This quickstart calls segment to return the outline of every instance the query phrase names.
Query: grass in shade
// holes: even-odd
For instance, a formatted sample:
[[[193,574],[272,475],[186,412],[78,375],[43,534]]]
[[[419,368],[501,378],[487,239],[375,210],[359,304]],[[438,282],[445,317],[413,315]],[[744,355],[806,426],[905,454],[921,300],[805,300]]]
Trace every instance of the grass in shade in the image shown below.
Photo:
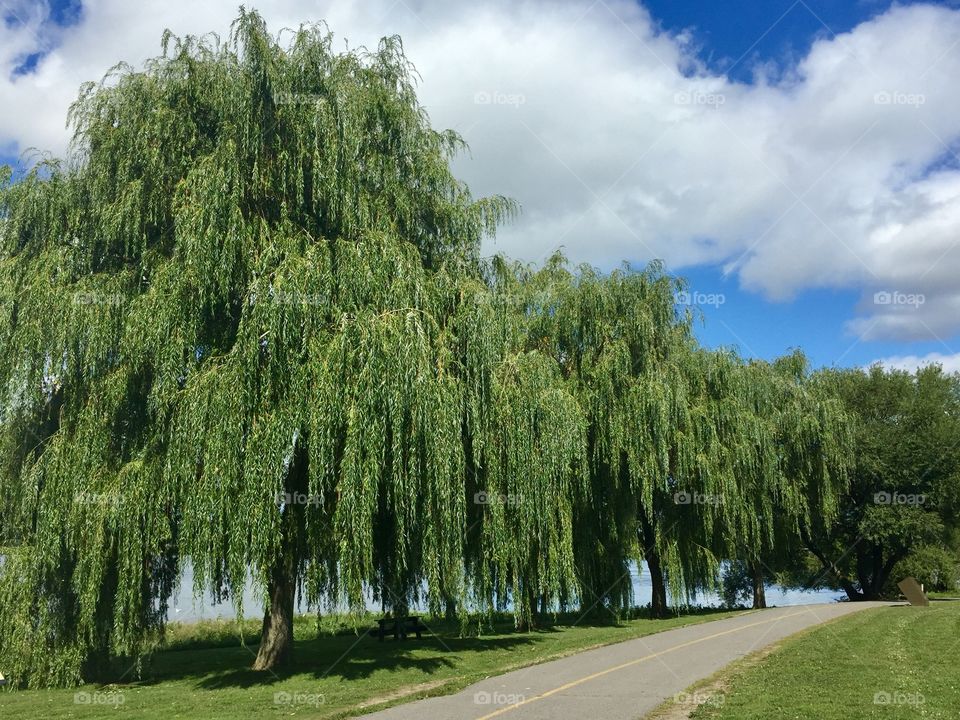
[[[514,632],[509,617],[500,616],[480,634],[473,632],[462,636],[458,625],[426,619],[433,632],[420,640],[378,642],[370,630],[375,624],[374,615],[358,621],[340,617],[324,617],[318,629],[315,618],[297,617],[294,665],[279,673],[251,671],[256,645],[240,646],[238,623],[218,621],[170,626],[163,646],[137,680],[128,675],[115,684],[88,686],[67,690],[35,690],[0,693],[0,716],[20,719],[121,718],[213,720],[346,717],[431,695],[452,693],[480,679],[602,645],[614,643],[689,624],[730,616],[737,613],[704,610],[661,620],[637,617],[614,624],[604,619],[563,616],[531,633]],[[242,628],[248,644],[256,641],[259,622],[246,621]]]

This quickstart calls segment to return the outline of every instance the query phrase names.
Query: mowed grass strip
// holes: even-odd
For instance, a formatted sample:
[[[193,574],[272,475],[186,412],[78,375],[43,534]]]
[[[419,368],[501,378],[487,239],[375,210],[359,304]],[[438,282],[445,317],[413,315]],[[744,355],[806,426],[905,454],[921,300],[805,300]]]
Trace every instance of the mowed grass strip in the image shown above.
[[[697,720],[789,720],[932,719],[955,720],[960,717],[960,602],[939,602],[926,609],[903,606],[867,610],[826,623],[787,639],[772,651],[762,651],[735,664],[678,696],[679,703],[668,704],[653,714],[657,719],[693,718]]]
[[[35,690],[0,693],[0,717],[57,719],[124,718],[212,720],[349,717],[427,696],[454,692],[483,678],[594,647],[619,642],[681,626],[727,617],[738,613],[710,611],[663,619],[631,619],[616,625],[569,617],[530,633],[516,633],[506,618],[482,636],[461,637],[457,626],[426,620],[435,633],[420,640],[378,642],[372,633],[343,632],[347,623],[326,619],[318,634],[314,622],[298,617],[296,635],[295,658],[292,668],[276,673],[250,671],[257,646],[238,647],[235,622],[171,626],[166,649],[157,653],[142,679],[101,686],[88,686],[67,690]],[[256,638],[257,622],[245,624],[248,642]]]

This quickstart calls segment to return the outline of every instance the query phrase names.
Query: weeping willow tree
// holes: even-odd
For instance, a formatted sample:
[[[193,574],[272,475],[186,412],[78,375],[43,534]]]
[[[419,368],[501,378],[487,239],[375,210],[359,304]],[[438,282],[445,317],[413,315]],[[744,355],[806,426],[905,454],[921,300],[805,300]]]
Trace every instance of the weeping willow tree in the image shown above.
[[[472,585],[482,606],[493,608],[512,602],[517,628],[528,628],[551,607],[565,607],[578,603],[581,590],[575,569],[575,514],[588,497],[586,451],[587,420],[571,382],[553,348],[551,329],[543,324],[556,313],[561,299],[551,279],[564,262],[558,255],[540,271],[496,257],[487,272],[488,292],[472,306],[469,330],[461,334],[473,341],[464,353],[471,374],[468,422],[468,495],[474,498],[473,511],[469,518],[466,561]]]
[[[544,315],[544,337],[552,338],[556,360],[569,376],[588,418],[589,495],[576,517],[577,572],[590,604],[616,612],[632,602],[631,564],[644,562],[652,584],[651,611],[658,616],[666,613],[668,583],[675,597],[688,596],[699,587],[710,586],[732,545],[724,531],[739,506],[724,501],[736,495],[736,447],[747,449],[749,441],[736,400],[741,379],[736,360],[725,353],[712,353],[698,348],[691,335],[692,314],[678,312],[675,299],[683,283],[664,274],[657,263],[638,273],[625,268],[604,276],[587,267],[572,275],[556,264],[544,270],[552,279],[549,294],[556,297],[556,308]]]
[[[843,418],[827,400],[814,401],[789,361],[770,366],[699,348],[691,335],[692,316],[677,311],[675,292],[683,286],[658,265],[603,274],[555,256],[540,269],[478,256],[481,239],[515,210],[503,197],[475,200],[448,168],[463,141],[453,132],[436,132],[416,98],[413,72],[396,37],[371,50],[333,52],[330,32],[313,24],[274,38],[257,14],[242,11],[227,39],[163,36],[163,54],[138,70],[118,65],[101,83],[85,85],[70,114],[75,139],[67,160],[46,159],[13,183],[9,169],[0,174],[0,648],[0,666],[21,685],[70,684],[103,672],[117,657],[136,662],[164,628],[167,600],[189,562],[196,592],[233,603],[239,616],[247,583],[264,598],[265,614],[255,667],[266,670],[290,660],[296,606],[365,608],[370,595],[395,614],[423,602],[435,613],[460,607],[511,608],[521,629],[552,608],[605,606],[615,611],[631,603],[630,564],[644,560],[652,577],[654,613],[666,612],[668,584],[677,598],[714,583],[721,560],[738,556],[755,563],[834,509],[843,454]]]
[[[376,51],[333,52],[331,35],[321,26],[302,26],[284,43],[270,35],[258,14],[242,11],[227,39],[163,36],[163,54],[138,70],[118,65],[100,83],[85,85],[69,116],[75,133],[70,159],[44,161],[14,184],[6,173],[0,199],[0,359],[3,563],[0,567],[0,660],[20,684],[76,683],[112,657],[137,658],[165,620],[167,599],[187,560],[193,565],[195,590],[231,600],[241,613],[242,589],[249,577],[267,605],[256,668],[269,668],[289,658],[295,596],[363,605],[366,587],[399,608],[427,587],[433,602],[464,593],[463,541],[466,408],[479,397],[469,381],[493,375],[465,338],[456,333],[472,288],[484,287],[477,256],[481,237],[513,210],[502,197],[475,201],[449,171],[449,159],[463,144],[455,133],[434,131],[416,98],[412,72],[397,38],[383,40]],[[525,470],[533,449],[501,448],[502,466],[490,476]],[[507,396],[514,377],[505,369],[498,392]]]
[[[797,552],[801,530],[821,525],[836,513],[838,499],[845,485],[849,446],[844,414],[837,401],[818,399],[806,386],[806,364],[801,355],[789,356],[771,364],[757,361],[745,363],[727,350],[709,351],[687,344],[684,351],[676,353],[666,381],[674,401],[665,430],[665,475],[649,495],[650,511],[640,519],[654,589],[653,610],[663,611],[663,588],[669,585],[674,596],[690,598],[695,591],[716,589],[721,562],[742,559],[751,570],[757,606],[763,606],[764,566],[775,564],[774,557]],[[657,578],[658,566],[667,572],[665,580]]]
[[[534,311],[533,336],[554,359],[587,417],[586,456],[588,479],[582,502],[577,504],[574,516],[575,564],[585,607],[605,607],[615,612],[632,602],[630,563],[644,555],[643,526],[651,529],[656,521],[652,511],[652,497],[656,487],[667,487],[666,439],[675,399],[668,369],[674,355],[689,339],[689,318],[677,316],[674,301],[677,281],[665,275],[657,263],[638,273],[625,267],[605,276],[586,266],[572,273],[558,255],[533,278],[541,301]]]
[[[733,557],[743,562],[751,583],[753,608],[766,607],[765,582],[784,569],[796,569],[803,551],[801,538],[829,525],[837,515],[840,500],[847,487],[852,441],[849,419],[838,399],[823,396],[812,389],[806,358],[798,351],[769,363],[754,360],[743,367],[747,380],[743,387],[746,416],[753,428],[749,436],[754,452],[745,456],[747,463],[738,470],[739,490],[743,509],[730,533],[735,545]]]
[[[749,429],[737,400],[741,382],[736,358],[724,351],[711,352],[688,345],[677,355],[673,373],[673,422],[667,425],[666,476],[651,498],[653,516],[658,520],[653,533],[646,535],[649,555],[666,568],[668,583],[674,597],[688,598],[697,589],[712,588],[721,561],[729,552],[728,536],[722,530],[741,509],[737,492],[738,466],[750,445]]]
[[[543,336],[552,340],[557,361],[571,379],[588,419],[589,494],[576,515],[578,574],[590,600],[616,611],[631,602],[630,562],[644,562],[651,578],[651,611],[658,616],[667,612],[667,587],[675,598],[690,598],[695,591],[715,588],[723,561],[746,556],[754,569],[761,567],[760,557],[795,546],[799,530],[833,514],[844,480],[847,443],[843,416],[835,402],[817,400],[804,386],[805,365],[794,356],[773,364],[745,364],[731,352],[702,350],[691,338],[692,314],[678,314],[674,302],[677,281],[663,274],[656,264],[639,273],[622,270],[605,276],[583,267],[574,277],[556,260],[542,272],[550,278],[546,293],[555,306],[543,315]]]

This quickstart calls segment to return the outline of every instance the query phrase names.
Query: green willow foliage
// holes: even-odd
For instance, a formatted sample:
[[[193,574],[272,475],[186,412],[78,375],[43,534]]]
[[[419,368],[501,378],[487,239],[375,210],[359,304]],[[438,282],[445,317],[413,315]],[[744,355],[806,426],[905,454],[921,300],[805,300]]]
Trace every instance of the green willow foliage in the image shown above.
[[[150,631],[162,626],[165,601],[185,559],[193,563],[197,592],[208,589],[239,604],[248,572],[264,592],[283,548],[284,515],[301,514],[294,551],[308,601],[345,599],[359,607],[365,582],[386,593],[408,592],[424,579],[435,598],[463,593],[462,563],[464,378],[503,355],[498,346],[464,358],[458,322],[469,328],[473,286],[483,286],[478,243],[514,207],[503,198],[475,201],[449,171],[449,158],[462,144],[456,134],[434,132],[415,97],[412,74],[397,39],[384,40],[376,52],[333,53],[331,35],[315,25],[300,28],[286,47],[271,39],[257,14],[243,13],[228,40],[164,37],[164,53],[139,72],[119,66],[100,84],[86,86],[71,111],[75,153],[71,163],[45,162],[3,190],[0,282],[3,298],[2,336],[4,565],[0,582],[0,613],[12,620],[0,639],[0,653],[15,675],[35,684],[76,681],[92,655],[138,655]]]
[[[777,528],[800,528],[833,511],[844,479],[844,418],[838,409],[808,394],[804,368],[795,372],[697,348],[691,316],[675,309],[679,283],[655,264],[641,272],[571,269],[559,255],[538,269],[478,255],[481,239],[517,209],[503,197],[474,200],[448,167],[463,141],[452,132],[435,132],[416,98],[413,72],[396,38],[382,40],[376,51],[332,51],[332,36],[321,26],[302,26],[282,44],[255,13],[241,12],[228,39],[163,37],[163,54],[138,71],[119,65],[101,83],[86,85],[70,112],[75,139],[69,161],[45,160],[14,183],[8,169],[0,178],[0,656],[0,669],[22,686],[80,683],[118,657],[137,660],[164,626],[167,600],[188,561],[193,567],[195,590],[240,605],[247,581],[272,604],[297,594],[311,607],[364,607],[369,593],[396,612],[423,601],[432,609],[513,607],[519,627],[550,607],[624,607],[631,601],[628,569],[632,561],[655,563],[678,595],[715,582],[720,559],[759,554],[776,541]],[[679,503],[681,493],[720,498],[718,502]]]

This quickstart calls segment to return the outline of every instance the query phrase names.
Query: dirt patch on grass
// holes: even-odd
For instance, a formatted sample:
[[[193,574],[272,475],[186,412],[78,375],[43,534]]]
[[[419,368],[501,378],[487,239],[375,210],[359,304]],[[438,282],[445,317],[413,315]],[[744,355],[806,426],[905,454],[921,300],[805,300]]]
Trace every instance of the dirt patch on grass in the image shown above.
[[[390,702],[423,692],[431,691],[449,683],[456,681],[458,678],[447,678],[445,679],[421,683],[414,685],[402,687],[387,694],[371,698],[359,703],[356,707],[363,709]]]

